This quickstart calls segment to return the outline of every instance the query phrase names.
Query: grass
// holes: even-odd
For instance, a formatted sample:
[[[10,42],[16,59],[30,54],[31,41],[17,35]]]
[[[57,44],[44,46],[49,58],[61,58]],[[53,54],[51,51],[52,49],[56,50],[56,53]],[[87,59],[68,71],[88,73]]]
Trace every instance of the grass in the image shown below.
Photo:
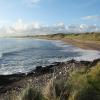
[[[68,87],[65,81],[66,80],[61,80],[63,79],[59,80],[50,80],[50,81],[44,89],[43,93],[45,98],[48,100],[67,100],[67,99],[69,95],[69,91],[70,89],[69,88],[71,87]]]
[[[21,100],[45,100],[42,94],[38,89],[30,87],[29,85],[24,91],[22,95]]]
[[[65,38],[69,38],[82,40],[95,41],[100,41],[100,33],[82,33],[80,34],[75,34],[65,35]]]
[[[100,100],[100,63],[98,64],[88,72],[83,72],[85,73],[78,71],[79,72],[74,72],[70,75],[72,76],[68,78],[70,79],[68,80],[70,85],[71,85],[71,92],[68,100]]]
[[[93,32],[91,33],[76,33],[78,34],[74,33],[66,34],[61,33],[49,35],[45,35],[35,36],[35,38],[42,38],[55,39],[76,39],[81,40],[85,41],[83,40],[90,41],[100,41],[100,33],[98,32],[99,33]]]
[[[70,73],[70,74],[67,80],[60,79],[60,80],[55,79],[51,79],[47,84],[42,91],[39,90],[35,88],[33,88],[29,86],[24,90],[20,96],[21,97],[17,99],[14,94],[13,94],[6,99],[4,100],[100,100],[100,63],[97,64],[97,65],[87,70],[82,68],[82,69],[79,70],[77,69]]]
[[[46,93],[44,95],[47,100],[100,100],[100,63],[99,63],[94,67],[92,68],[87,70],[82,68],[81,70],[74,70],[72,73],[71,72],[69,77],[68,80],[58,80],[50,81],[50,84],[49,82],[45,89]]]

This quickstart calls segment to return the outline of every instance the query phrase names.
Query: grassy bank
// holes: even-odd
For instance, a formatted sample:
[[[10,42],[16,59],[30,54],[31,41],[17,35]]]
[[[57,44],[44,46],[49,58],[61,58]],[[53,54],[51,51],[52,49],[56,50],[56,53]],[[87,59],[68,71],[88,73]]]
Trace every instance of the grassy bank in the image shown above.
[[[100,41],[100,33],[82,33],[84,34],[80,33],[82,34],[75,34],[65,35],[64,38],[71,38],[74,39],[72,38],[81,40],[94,41]]]
[[[100,41],[100,33],[97,33],[93,32],[91,33],[82,33],[78,34],[80,33],[76,34],[75,33],[65,34],[61,33],[50,35],[42,35],[34,36],[38,38],[42,38],[55,39],[75,39],[80,40],[93,41]]]
[[[91,68],[86,69],[86,68],[77,69],[73,71],[71,71],[68,78],[67,79],[65,78],[66,79],[61,78],[58,80],[54,78],[56,77],[54,77],[48,82],[46,86],[45,85],[41,91],[39,88],[37,88],[29,86],[21,92],[19,96],[15,96],[14,93],[6,96],[4,100],[100,100],[100,63],[98,63],[98,64]]]

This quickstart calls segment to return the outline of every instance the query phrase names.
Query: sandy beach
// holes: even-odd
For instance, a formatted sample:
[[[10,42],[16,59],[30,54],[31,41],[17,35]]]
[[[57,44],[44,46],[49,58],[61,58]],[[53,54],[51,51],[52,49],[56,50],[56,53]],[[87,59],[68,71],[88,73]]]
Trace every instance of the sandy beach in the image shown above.
[[[90,41],[84,41],[73,39],[60,39],[66,43],[68,43],[76,46],[84,49],[95,50],[96,50],[100,51],[100,42]]]
[[[73,45],[83,49],[94,50],[100,51],[100,41],[89,41],[85,40],[85,41],[77,39],[72,39],[68,38],[56,37],[58,38],[55,37],[51,38],[53,37],[48,38],[50,37],[38,37],[38,38],[50,40],[60,40],[67,44]]]

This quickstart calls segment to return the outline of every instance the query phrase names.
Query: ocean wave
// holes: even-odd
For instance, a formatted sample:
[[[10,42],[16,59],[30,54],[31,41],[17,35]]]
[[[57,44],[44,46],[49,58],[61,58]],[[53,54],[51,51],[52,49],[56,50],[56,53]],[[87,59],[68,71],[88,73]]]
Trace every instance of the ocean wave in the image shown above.
[[[3,57],[14,56],[18,55],[18,53],[24,52],[24,51],[32,49],[34,47],[30,48],[18,49],[12,50],[5,52],[0,53],[0,57]]]
[[[0,53],[0,59],[2,57],[2,53]]]
[[[3,57],[7,56],[5,57],[9,56],[12,56],[17,54],[14,52],[5,52],[7,53],[3,53],[2,56]]]

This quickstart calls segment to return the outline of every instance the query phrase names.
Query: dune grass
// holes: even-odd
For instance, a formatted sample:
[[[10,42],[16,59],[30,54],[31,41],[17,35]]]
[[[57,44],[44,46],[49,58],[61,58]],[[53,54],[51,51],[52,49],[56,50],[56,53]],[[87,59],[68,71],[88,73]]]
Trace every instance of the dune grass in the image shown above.
[[[43,94],[46,99],[47,100],[67,100],[68,99],[70,87],[68,87],[68,86],[65,81],[66,80],[61,80],[63,79],[59,80],[50,80],[50,83],[49,81],[47,85],[44,89]]]
[[[25,89],[24,90],[20,96],[20,98],[18,99],[14,96],[16,95],[11,95],[11,98],[9,99],[4,99],[7,100],[100,100],[100,63],[97,64],[97,65],[91,68],[87,69],[87,70],[83,68],[79,70],[77,69],[70,73],[70,74],[67,80],[61,79],[59,80],[55,79],[51,79],[47,84],[42,91],[35,88],[29,86]],[[12,98],[14,99],[11,99]]]
[[[93,68],[89,70],[91,71],[87,72],[83,72],[77,71],[72,73],[71,76],[71,78],[70,76],[68,82],[71,86],[71,92],[68,100],[100,100],[100,63],[98,64]]]
[[[22,97],[21,95],[21,100],[45,100],[42,94],[38,89],[30,87],[29,85],[23,92]]]
[[[69,38],[82,40],[93,41],[100,41],[100,33],[96,33],[92,32],[94,33],[85,33],[77,34],[73,34],[65,35],[64,39],[65,38]]]

